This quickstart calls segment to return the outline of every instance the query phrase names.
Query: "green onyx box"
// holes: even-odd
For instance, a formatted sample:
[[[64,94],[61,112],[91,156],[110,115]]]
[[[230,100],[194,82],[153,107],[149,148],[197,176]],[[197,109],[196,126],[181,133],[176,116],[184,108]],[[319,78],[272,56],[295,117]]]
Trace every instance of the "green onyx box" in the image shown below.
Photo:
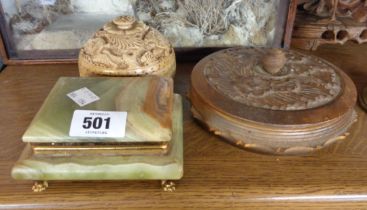
[[[182,124],[182,104],[181,97],[173,92],[173,79],[154,76],[150,77],[134,77],[118,78],[108,77],[84,78],[64,77],[59,79],[51,91],[26,131],[23,136],[26,146],[19,160],[12,169],[12,177],[16,179],[41,181],[56,180],[179,180],[183,175],[183,147]]]

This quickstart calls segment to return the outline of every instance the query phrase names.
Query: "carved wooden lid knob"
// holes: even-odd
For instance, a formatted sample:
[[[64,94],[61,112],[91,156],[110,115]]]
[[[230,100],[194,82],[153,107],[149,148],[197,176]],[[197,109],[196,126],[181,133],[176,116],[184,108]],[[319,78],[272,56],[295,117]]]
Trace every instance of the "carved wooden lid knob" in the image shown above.
[[[278,49],[270,49],[267,53],[262,60],[262,65],[265,70],[266,71],[271,74],[275,74],[279,73],[284,66],[287,60],[285,54],[282,50]]]
[[[126,29],[131,29],[134,25],[136,21],[136,19],[134,17],[130,16],[121,16],[113,20],[113,22],[119,29],[128,30]]]

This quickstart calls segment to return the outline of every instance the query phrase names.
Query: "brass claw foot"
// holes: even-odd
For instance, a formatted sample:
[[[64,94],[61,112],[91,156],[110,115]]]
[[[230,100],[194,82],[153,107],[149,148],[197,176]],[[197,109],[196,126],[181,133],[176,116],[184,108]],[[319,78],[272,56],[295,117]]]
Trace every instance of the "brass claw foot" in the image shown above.
[[[166,180],[162,180],[161,182],[161,186],[164,191],[167,192],[171,192],[175,191],[176,187],[175,189],[175,183],[172,181]]]
[[[46,181],[38,182],[40,181],[35,181],[33,186],[32,187],[32,191],[35,192],[41,192],[45,191],[48,187],[48,182]]]

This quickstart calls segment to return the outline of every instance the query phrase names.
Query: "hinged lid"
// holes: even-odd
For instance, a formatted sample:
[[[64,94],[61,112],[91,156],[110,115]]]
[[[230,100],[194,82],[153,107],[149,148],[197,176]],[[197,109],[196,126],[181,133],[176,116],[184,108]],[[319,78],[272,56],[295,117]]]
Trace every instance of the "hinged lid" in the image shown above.
[[[150,27],[130,16],[121,16],[104,25],[103,29],[97,32],[94,37],[87,41],[83,48],[80,50],[79,61],[79,70],[81,76],[105,75],[108,76],[129,76],[150,75],[173,76],[175,71],[176,66],[174,50],[167,39],[155,29]]]
[[[172,141],[172,120],[173,98],[173,83],[172,79],[153,76],[149,77],[107,78],[71,78],[65,77],[59,79],[25,133],[22,141],[36,143],[86,143],[90,142],[105,143],[142,143],[159,143]],[[125,137],[121,138],[103,138],[81,137],[73,137],[69,136],[69,131],[73,115],[75,110],[87,110],[116,111],[127,112],[127,117],[125,133]],[[81,107],[66,95],[74,91],[86,87],[101,99]]]

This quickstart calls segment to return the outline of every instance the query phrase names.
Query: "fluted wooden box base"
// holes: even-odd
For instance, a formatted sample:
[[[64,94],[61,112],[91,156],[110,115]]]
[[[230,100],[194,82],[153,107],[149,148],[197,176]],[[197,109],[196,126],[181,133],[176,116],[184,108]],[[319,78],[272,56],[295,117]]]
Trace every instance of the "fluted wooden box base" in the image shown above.
[[[352,124],[356,121],[357,114],[353,109],[335,121],[328,124],[298,126],[294,125],[283,126],[259,123],[249,121],[245,123],[244,121],[234,119],[217,112],[213,109],[204,108],[199,110],[198,112],[193,106],[191,110],[195,118],[205,124],[211,132],[224,138],[233,144],[244,149],[267,154],[286,155],[304,155],[326,147],[340,140],[343,140],[348,135],[347,131]]]
[[[183,145],[182,122],[182,104],[180,95],[175,95],[174,109],[173,114],[173,137],[171,150],[165,155],[146,155],[124,156],[101,156],[97,155],[85,156],[55,157],[51,155],[47,156],[38,156],[33,154],[31,147],[27,145],[20,159],[13,168],[12,173],[13,178],[21,180],[112,180],[179,180],[183,175]]]

